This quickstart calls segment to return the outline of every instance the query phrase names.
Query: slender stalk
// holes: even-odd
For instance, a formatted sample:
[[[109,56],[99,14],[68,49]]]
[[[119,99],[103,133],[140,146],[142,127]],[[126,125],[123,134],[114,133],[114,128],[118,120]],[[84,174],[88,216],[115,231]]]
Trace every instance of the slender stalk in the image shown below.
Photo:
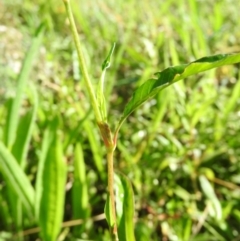
[[[113,159],[114,149],[107,151],[107,155],[108,173],[108,189],[110,200],[110,204],[112,212],[114,223],[114,224],[111,231],[113,235],[114,241],[118,241],[118,234],[117,230],[116,215],[115,199],[114,190],[114,172]]]
[[[85,62],[82,50],[82,48],[78,34],[73,16],[69,0],[63,0],[63,1],[65,5],[69,21],[70,21],[70,26],[73,37],[76,47],[79,60],[80,67],[82,71],[82,73],[84,77],[88,93],[90,98],[91,104],[93,108],[97,122],[101,122],[102,120],[95,95],[94,89],[90,80]]]
[[[115,200],[114,191],[114,176],[113,155],[116,144],[116,138],[113,140],[112,135],[109,125],[105,122],[104,115],[101,114],[95,94],[95,92],[89,77],[82,50],[82,47],[79,38],[72,12],[70,4],[70,0],[63,0],[65,5],[68,16],[70,22],[70,26],[71,30],[78,54],[80,67],[82,71],[85,81],[88,93],[90,98],[91,104],[94,110],[97,123],[101,133],[107,152],[108,174],[108,189],[110,200],[110,208],[113,218],[114,224],[111,231],[114,239],[114,241],[118,241],[117,225],[116,214]],[[101,80],[100,92],[103,93],[103,87],[105,72],[106,68],[108,68],[110,64],[110,58],[112,54],[115,44],[114,44],[107,58],[102,75]]]

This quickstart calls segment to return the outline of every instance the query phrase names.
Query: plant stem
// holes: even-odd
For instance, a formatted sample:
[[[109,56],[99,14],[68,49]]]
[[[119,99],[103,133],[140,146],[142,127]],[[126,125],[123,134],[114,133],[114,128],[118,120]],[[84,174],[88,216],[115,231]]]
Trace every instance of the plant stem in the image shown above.
[[[68,16],[69,21],[70,23],[70,27],[76,47],[79,60],[80,67],[82,71],[83,76],[85,81],[88,93],[90,98],[91,104],[93,108],[97,122],[101,122],[102,120],[95,95],[94,89],[90,80],[85,62],[82,50],[82,47],[79,38],[75,23],[72,12],[69,0],[63,0],[63,1],[65,5]]]
[[[114,224],[111,231],[113,235],[114,241],[118,241],[117,225],[116,214],[115,200],[114,191],[114,176],[113,155],[116,144],[116,138],[114,139],[112,138],[112,134],[109,126],[102,117],[96,98],[94,89],[90,80],[85,62],[80,41],[73,16],[70,4],[70,0],[63,0],[65,5],[69,20],[71,30],[76,47],[78,55],[80,67],[82,71],[85,81],[91,104],[94,110],[95,115],[97,122],[99,128],[107,151],[108,175],[108,189],[110,200],[110,205],[113,218]],[[106,68],[109,67],[109,63],[105,67],[103,74],[101,78],[101,83],[100,90],[103,94],[103,87],[105,71]],[[114,44],[108,57],[108,62],[109,61],[115,45]]]
[[[109,194],[111,215],[113,219],[113,223],[114,223],[111,231],[113,235],[114,241],[118,241],[117,225],[116,214],[115,200],[114,189],[114,167],[113,156],[116,145],[116,143],[112,137],[112,134],[109,125],[106,123],[98,123],[99,128],[107,151],[108,179],[108,194]]]
[[[108,173],[108,189],[110,201],[110,206],[111,206],[110,210],[112,210],[113,220],[114,220],[114,224],[111,231],[113,235],[114,241],[118,241],[117,225],[116,214],[115,200],[114,189],[114,172],[113,159],[114,149],[110,149],[112,150],[108,150],[107,155]]]

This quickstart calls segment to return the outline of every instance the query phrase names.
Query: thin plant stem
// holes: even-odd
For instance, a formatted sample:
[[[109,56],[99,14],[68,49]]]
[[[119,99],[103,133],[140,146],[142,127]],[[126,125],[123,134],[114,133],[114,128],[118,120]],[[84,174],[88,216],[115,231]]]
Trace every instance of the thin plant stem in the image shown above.
[[[114,172],[113,159],[114,149],[107,151],[107,155],[108,173],[108,189],[110,200],[110,210],[112,210],[112,212],[114,224],[111,231],[113,235],[114,241],[118,241],[118,234],[117,230],[116,215],[115,199],[114,190]]]
[[[94,89],[90,80],[85,62],[80,41],[73,16],[69,0],[63,0],[65,5],[69,20],[71,30],[76,47],[79,59],[80,68],[81,68],[89,95],[92,107],[93,107],[98,126],[100,130],[105,146],[107,150],[108,175],[108,190],[110,201],[110,207],[111,213],[113,217],[113,222],[114,224],[111,231],[113,236],[114,241],[118,241],[117,223],[116,218],[115,196],[114,195],[114,175],[113,156],[116,144],[116,138],[112,139],[112,134],[109,126],[102,117],[96,98]],[[105,69],[101,78],[101,84],[100,89],[103,93],[103,86],[105,73]],[[114,45],[111,50],[109,57],[110,58],[115,45]],[[108,67],[108,66],[104,68],[106,69]]]
[[[88,93],[90,98],[91,104],[94,110],[95,116],[98,123],[102,121],[101,115],[98,106],[97,101],[95,96],[95,92],[88,73],[85,60],[84,58],[81,44],[76,27],[72,12],[69,0],[63,0],[63,1],[65,5],[68,17],[70,23],[70,27],[76,47],[77,52],[79,60],[80,67],[82,71],[83,77],[84,77]]]

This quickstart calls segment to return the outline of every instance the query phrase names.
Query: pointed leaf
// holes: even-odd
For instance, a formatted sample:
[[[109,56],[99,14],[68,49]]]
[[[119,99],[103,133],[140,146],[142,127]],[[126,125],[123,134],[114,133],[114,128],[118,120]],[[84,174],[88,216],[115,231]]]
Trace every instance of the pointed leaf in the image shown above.
[[[12,102],[10,107],[10,111],[8,114],[8,119],[5,132],[6,131],[5,135],[6,139],[6,145],[11,149],[13,144],[15,140],[17,127],[18,126],[19,116],[19,111],[21,106],[21,102],[23,95],[32,66],[38,52],[42,39],[45,26],[46,25],[42,24],[37,29],[30,48],[26,55],[21,71],[18,78],[17,88],[16,92],[16,96]]]
[[[108,54],[108,55],[104,61],[102,65],[102,69],[103,71],[108,68],[110,67],[111,62],[111,58],[115,48],[115,44],[116,46],[115,41],[112,45],[112,46]]]
[[[123,114],[120,120],[117,130],[118,130],[126,118],[144,102],[152,97],[156,94],[161,90],[178,81],[189,76],[208,70],[226,65],[238,63],[240,62],[240,52],[235,54],[223,54],[212,56],[202,58],[188,64],[181,65],[168,68],[160,72],[156,73],[157,79],[149,79],[134,92],[132,97],[129,102],[125,107]]]
[[[34,97],[33,102],[34,100],[33,107],[20,119],[19,126],[18,124],[17,136],[12,149],[12,152],[18,161],[21,167],[24,169],[26,165],[26,157],[29,149],[29,145],[31,138],[36,117],[38,104],[38,99],[37,92],[35,88],[31,88]]]

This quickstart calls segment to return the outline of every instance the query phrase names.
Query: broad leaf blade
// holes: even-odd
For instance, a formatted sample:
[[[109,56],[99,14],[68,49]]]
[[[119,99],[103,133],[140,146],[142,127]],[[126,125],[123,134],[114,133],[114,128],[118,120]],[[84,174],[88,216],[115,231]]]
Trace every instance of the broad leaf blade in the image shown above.
[[[240,62],[240,52],[235,54],[224,54],[206,57],[204,57],[188,64],[181,65],[168,68],[160,72],[156,72],[157,79],[149,79],[134,92],[132,97],[128,103],[125,107],[124,111],[119,123],[117,130],[118,130],[126,118],[143,103],[155,95],[161,90],[174,83],[182,79],[195,74],[208,70],[226,65],[234,64]]]
[[[44,241],[55,241],[60,231],[63,218],[64,211],[65,191],[65,186],[67,174],[67,168],[62,151],[62,147],[60,139],[56,132],[53,141],[50,146],[47,154],[42,176],[42,193],[40,203],[39,221],[39,225],[41,229],[41,233]]]
[[[118,232],[119,240],[124,241],[135,241],[134,230],[134,197],[132,187],[130,182],[127,177],[119,173],[117,173],[119,174],[114,176],[115,181],[116,199],[116,208],[117,216],[118,228]]]

